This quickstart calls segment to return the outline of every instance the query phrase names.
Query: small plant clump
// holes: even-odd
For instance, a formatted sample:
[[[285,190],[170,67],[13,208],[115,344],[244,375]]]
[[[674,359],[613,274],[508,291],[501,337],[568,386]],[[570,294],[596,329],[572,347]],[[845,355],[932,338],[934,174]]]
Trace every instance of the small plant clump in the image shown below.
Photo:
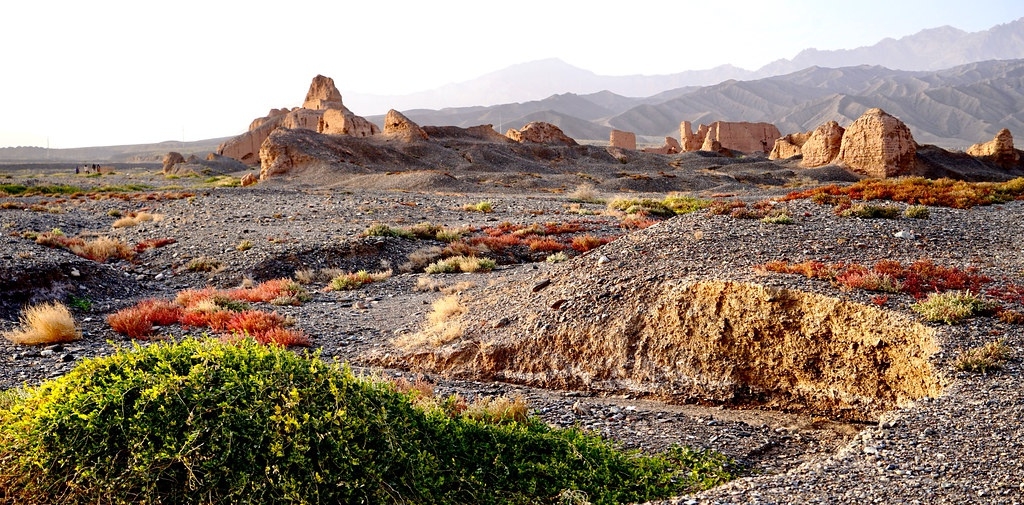
[[[894,205],[854,204],[848,207],[836,207],[836,214],[842,217],[855,217],[865,219],[897,219],[901,214],[900,208]]]
[[[66,375],[33,388],[5,395],[0,403],[0,488],[11,503],[113,503],[175,503],[186,504],[251,502],[254,496],[262,503],[550,503],[570,495],[597,504],[644,502],[699,491],[733,479],[736,464],[719,453],[676,446],[653,456],[625,449],[577,428],[555,429],[527,413],[528,407],[519,399],[488,399],[469,404],[455,396],[432,401],[428,385],[410,386],[356,376],[350,369],[244,340],[231,344],[190,338],[178,343],[162,343],[119,350],[112,356],[84,361]]]
[[[169,237],[161,237],[163,238],[145,239],[137,243],[134,248],[137,253],[141,253],[151,249],[163,247],[171,244],[176,243],[176,239]]]
[[[429,274],[450,273],[465,272],[463,273],[484,272],[492,270],[496,267],[496,262],[488,258],[481,258],[473,256],[455,256],[437,261],[429,265],[425,268],[425,272]]]
[[[1002,183],[984,182],[973,183],[945,178],[934,180],[921,177],[907,177],[888,179],[866,179],[848,186],[830,185],[789,194],[784,198],[789,200],[810,198],[817,203],[834,205],[851,200],[858,201],[883,200],[904,202],[913,205],[937,206],[964,209],[978,206],[1004,203],[1024,197],[1024,178],[1018,178]]]
[[[924,205],[909,205],[903,212],[903,217],[913,219],[928,219],[930,216],[930,211],[928,207]]]
[[[225,268],[224,264],[218,259],[208,256],[202,256],[190,260],[186,267],[188,271],[197,272],[220,272]]]
[[[936,265],[929,260],[919,260],[907,266],[892,260],[880,260],[870,267],[854,263],[836,263],[828,264],[818,261],[807,261],[799,263],[792,263],[785,261],[772,261],[755,266],[756,271],[801,275],[811,278],[827,279],[845,288],[894,293],[907,293],[919,299],[929,293],[944,292],[954,290],[966,290],[978,292],[983,285],[990,283],[992,279],[977,272],[973,267],[964,270]]]
[[[415,235],[410,231],[399,228],[393,228],[385,224],[378,223],[371,226],[362,232],[361,236],[367,237],[371,236],[390,237],[408,238],[409,239],[415,238]]]
[[[489,213],[493,212],[493,206],[491,202],[487,201],[483,201],[473,204],[467,204],[462,207],[462,210],[472,212]]]
[[[141,211],[143,212],[131,213],[127,216],[119,218],[112,223],[112,228],[119,228],[135,226],[144,222],[158,222],[163,220],[164,216],[160,214],[153,214],[149,212]]]
[[[103,263],[112,258],[130,260],[134,257],[135,251],[121,240],[108,237],[99,237],[88,241],[78,237],[72,238],[65,236],[59,228],[51,231],[32,235],[37,244],[49,247],[65,249],[76,255],[99,263]]]
[[[361,270],[353,273],[345,273],[332,278],[328,285],[328,290],[332,291],[349,290],[354,290],[368,284],[385,280],[391,277],[393,273],[389,268],[389,270],[371,273],[365,270]]]
[[[241,337],[251,338],[260,343],[286,346],[297,345],[309,345],[309,340],[302,332],[285,328],[291,325],[291,321],[277,314],[252,309],[249,303],[268,303],[276,305],[299,305],[310,297],[297,282],[287,279],[275,279],[255,286],[224,290],[208,289],[180,291],[174,301],[155,299],[145,300],[109,315],[106,322],[116,331],[134,339],[146,339],[154,332],[154,327],[178,324],[186,328],[196,327],[209,329],[222,334],[223,339],[236,340]]]
[[[547,256],[545,261],[552,264],[564,262],[569,259],[568,255],[564,251],[560,251]]]
[[[251,240],[243,239],[236,245],[235,249],[239,251],[246,251],[252,248],[254,244]]]
[[[966,372],[979,373],[986,373],[1002,369],[1012,355],[1012,349],[1006,344],[1004,340],[996,340],[988,343],[982,346],[970,349],[959,354],[954,363],[954,367],[958,370]]]
[[[932,322],[940,322],[951,325],[958,323],[967,318],[993,311],[997,307],[994,303],[984,299],[969,291],[952,291],[948,292],[930,294],[926,299],[919,301],[911,306],[912,310],[920,315],[926,320]]]
[[[13,330],[1,333],[4,338],[17,344],[28,345],[38,345],[68,342],[81,338],[81,333],[77,327],[70,311],[65,305],[59,302],[49,302],[26,307],[21,311],[20,326]]]

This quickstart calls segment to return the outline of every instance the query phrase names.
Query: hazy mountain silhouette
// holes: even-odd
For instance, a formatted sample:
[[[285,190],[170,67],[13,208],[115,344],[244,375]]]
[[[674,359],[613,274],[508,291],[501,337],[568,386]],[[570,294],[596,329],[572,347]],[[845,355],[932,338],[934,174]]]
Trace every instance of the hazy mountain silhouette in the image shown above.
[[[469,126],[490,123],[502,132],[535,120],[543,120],[557,125],[568,135],[578,139],[607,140],[610,128],[631,131],[643,136],[679,136],[679,123],[684,120],[697,124],[718,121],[764,121],[776,124],[783,133],[808,131],[831,119],[848,126],[868,108],[879,107],[900,118],[910,126],[917,142],[961,149],[976,142],[989,140],[1003,127],[1024,133],[1024,59],[973,63],[939,71],[905,71],[876,66],[833,68],[812,67],[786,75],[747,81],[730,80],[712,86],[679,88],[645,98],[631,98],[607,92],[579,95],[569,93],[554,95],[542,100],[488,107],[449,108],[436,111],[423,109],[407,111],[406,115],[419,124]],[[380,123],[382,117],[368,117]]]
[[[980,61],[1024,58],[1024,18],[982,31],[969,33],[949,26],[929,29],[898,39],[887,38],[873,45],[854,49],[828,50],[806,49],[791,59],[780,59],[752,72],[729,65],[704,70],[694,70],[665,75],[602,76],[573,66],[558,59],[548,59],[514,65],[475,79],[413,94],[385,96],[345,93],[346,105],[360,114],[382,114],[389,109],[404,110],[478,106],[531,101],[561,93],[587,94],[605,91],[628,97],[648,97],[664,91],[689,86],[708,86],[732,79],[747,80],[787,74],[813,66],[833,68],[869,65],[902,70],[937,70]]]

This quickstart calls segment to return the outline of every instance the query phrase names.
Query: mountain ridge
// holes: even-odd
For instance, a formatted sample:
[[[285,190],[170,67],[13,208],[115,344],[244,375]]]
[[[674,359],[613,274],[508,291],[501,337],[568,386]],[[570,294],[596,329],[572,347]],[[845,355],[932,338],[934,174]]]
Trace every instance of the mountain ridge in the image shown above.
[[[388,110],[437,109],[472,106],[484,106],[537,100],[559,93],[589,94],[605,90],[627,97],[648,97],[661,92],[687,86],[709,86],[728,80],[751,80],[787,74],[813,66],[835,68],[865,65],[877,65],[892,69],[912,71],[932,71],[980,61],[1024,58],[1024,17],[986,30],[968,32],[949,26],[929,28],[898,39],[886,38],[872,45],[850,49],[820,50],[812,48],[804,49],[791,59],[779,59],[752,71],[725,64],[713,68],[658,75],[603,76],[571,65],[557,58],[550,58],[513,65],[473,79],[407,95],[377,95],[358,93],[346,93],[346,104],[365,115],[382,114]]]

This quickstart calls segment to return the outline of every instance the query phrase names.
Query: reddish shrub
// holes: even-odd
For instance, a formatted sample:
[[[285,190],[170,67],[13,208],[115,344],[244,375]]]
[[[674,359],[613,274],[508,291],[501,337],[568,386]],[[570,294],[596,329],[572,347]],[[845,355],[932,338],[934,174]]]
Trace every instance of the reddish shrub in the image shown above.
[[[571,244],[572,248],[578,252],[583,253],[598,247],[604,243],[601,239],[589,234],[574,237]]]
[[[124,334],[133,339],[144,339],[152,333],[153,325],[144,312],[136,307],[128,307],[108,316],[107,322],[115,332]]]
[[[255,337],[265,333],[272,329],[281,328],[284,323],[284,318],[275,312],[268,312],[253,310],[249,310],[232,314],[224,329],[230,332],[236,332],[245,334]]]
[[[509,247],[520,245],[522,244],[522,239],[517,236],[509,234],[495,236],[493,235],[482,237],[474,237],[469,240],[469,244],[476,246],[484,246],[495,252],[499,252]]]
[[[136,304],[135,308],[148,320],[154,325],[164,326],[178,323],[183,312],[181,307],[175,303],[167,300],[153,299],[147,299]]]
[[[217,290],[213,288],[207,288],[200,290],[194,290],[192,289],[180,291],[177,295],[175,300],[181,307],[189,308],[194,306],[201,302],[209,300],[217,293]]]
[[[276,345],[285,347],[298,346],[307,347],[311,345],[310,341],[307,335],[299,330],[295,330],[282,328],[272,328],[261,335],[256,340],[261,343],[267,345]]]
[[[531,251],[548,252],[556,252],[564,250],[566,246],[562,243],[556,240],[549,238],[532,238],[527,240],[527,243]]]
[[[150,249],[162,247],[176,242],[175,238],[165,237],[164,238],[148,239],[138,242],[135,246],[135,251],[140,253]]]
[[[544,224],[544,234],[550,235],[574,233],[577,233],[585,230],[584,226],[578,221],[574,220],[563,223],[554,223],[550,222]]]
[[[198,310],[186,311],[182,316],[180,320],[181,325],[186,329],[194,327],[207,327],[214,331],[224,331],[232,318],[233,312],[223,309],[210,311]]]

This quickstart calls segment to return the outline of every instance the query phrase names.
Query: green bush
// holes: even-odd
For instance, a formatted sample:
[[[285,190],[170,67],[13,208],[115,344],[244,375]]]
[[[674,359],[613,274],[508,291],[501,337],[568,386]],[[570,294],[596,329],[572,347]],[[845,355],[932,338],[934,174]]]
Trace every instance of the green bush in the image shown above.
[[[363,232],[361,236],[371,236],[394,237],[412,239],[417,237],[411,232],[401,228],[393,228],[381,223],[373,224]]]
[[[730,463],[723,455],[677,447],[653,457],[619,449],[610,443],[576,429],[556,430],[535,419],[489,424],[457,415],[453,409],[419,407],[390,383],[355,377],[350,370],[247,340],[234,345],[187,338],[179,343],[158,343],[119,351],[112,356],[83,362],[65,376],[24,392],[0,394],[0,495],[9,502],[52,503],[528,503],[549,502],[568,492],[597,504],[644,501],[710,487],[730,479]]]
[[[989,312],[996,307],[995,303],[985,300],[969,291],[949,291],[941,293],[932,293],[925,299],[914,304],[911,308],[926,320],[933,322],[943,322],[947,324],[955,324],[969,317]]]
[[[899,207],[891,205],[856,204],[839,212],[840,217],[856,217],[866,219],[897,219],[901,214]]]
[[[909,205],[903,212],[903,216],[907,218],[918,219],[927,219],[930,215],[930,211],[928,207],[924,205]]]

